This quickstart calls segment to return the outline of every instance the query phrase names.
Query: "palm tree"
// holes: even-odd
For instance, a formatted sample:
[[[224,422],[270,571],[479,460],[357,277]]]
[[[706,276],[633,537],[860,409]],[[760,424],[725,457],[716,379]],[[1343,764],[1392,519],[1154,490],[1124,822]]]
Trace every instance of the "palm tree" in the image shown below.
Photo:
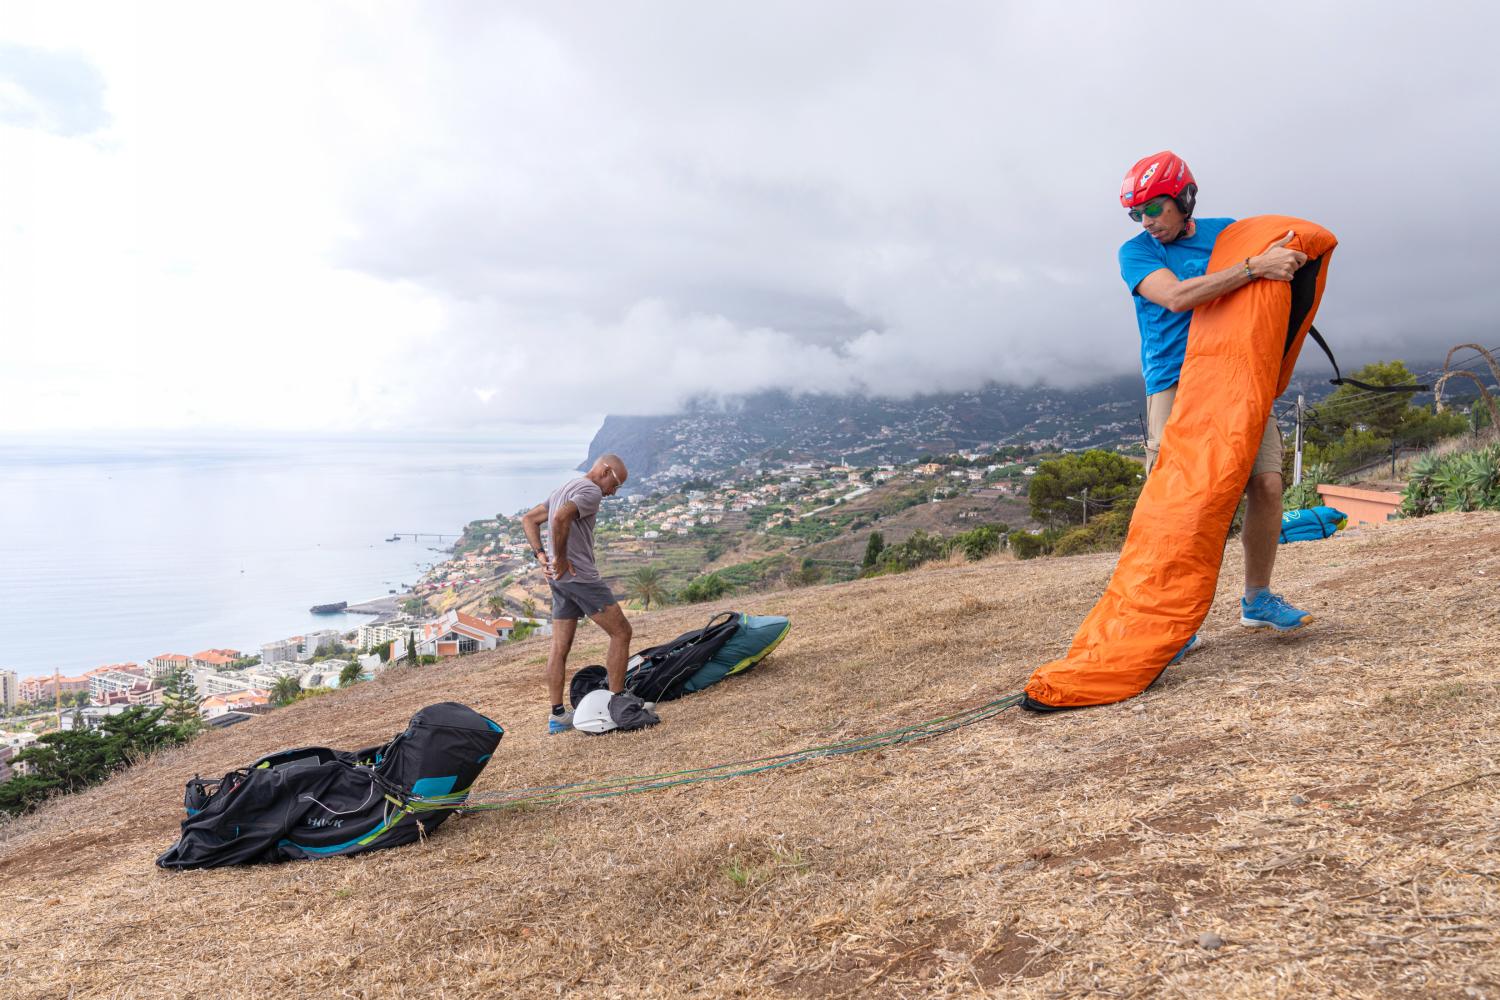
[[[501,595],[496,594],[491,596],[488,600],[487,605],[487,609],[492,616],[498,617],[504,614],[504,601]]]
[[[348,664],[340,671],[339,678],[339,685],[341,688],[350,686],[360,680],[363,669],[359,662],[355,661]]]
[[[660,604],[665,599],[665,576],[660,568],[653,566],[639,568],[627,578],[627,592],[633,597],[642,601],[644,608],[648,610],[653,600]]]
[[[537,604],[534,598],[528,596],[522,604],[522,612],[524,617],[529,620],[535,620],[537,612]]]
[[[272,703],[280,706],[284,706],[295,700],[301,693],[300,679],[294,676],[282,676],[276,681],[271,690],[270,695]]]

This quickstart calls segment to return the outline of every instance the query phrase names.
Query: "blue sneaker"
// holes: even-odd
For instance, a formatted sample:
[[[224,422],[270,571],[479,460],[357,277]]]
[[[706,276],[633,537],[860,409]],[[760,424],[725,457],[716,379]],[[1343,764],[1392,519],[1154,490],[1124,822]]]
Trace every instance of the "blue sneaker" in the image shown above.
[[[1182,661],[1189,653],[1201,648],[1201,643],[1199,634],[1194,634],[1182,648],[1169,662],[1166,666],[1172,666]]]
[[[553,735],[569,731],[574,728],[572,711],[568,711],[560,715],[549,715],[548,729],[549,735]]]
[[[1279,632],[1290,632],[1312,622],[1312,615],[1292,606],[1282,597],[1267,590],[1262,593],[1251,603],[1241,599],[1241,625],[1250,628],[1272,627]]]

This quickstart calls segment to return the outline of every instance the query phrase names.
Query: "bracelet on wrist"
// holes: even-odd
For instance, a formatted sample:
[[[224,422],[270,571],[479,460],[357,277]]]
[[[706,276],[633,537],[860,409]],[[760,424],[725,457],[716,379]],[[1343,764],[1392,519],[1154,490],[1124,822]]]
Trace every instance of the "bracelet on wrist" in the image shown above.
[[[1254,280],[1254,274],[1250,262],[1250,258],[1246,257],[1244,261],[1244,272],[1247,278]]]

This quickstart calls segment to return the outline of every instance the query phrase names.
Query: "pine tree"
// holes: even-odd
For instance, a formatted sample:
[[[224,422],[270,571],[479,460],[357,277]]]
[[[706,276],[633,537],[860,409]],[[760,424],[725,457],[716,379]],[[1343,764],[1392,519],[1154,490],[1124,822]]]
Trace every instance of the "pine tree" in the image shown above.
[[[165,683],[162,702],[167,723],[174,728],[181,739],[189,739],[204,728],[200,710],[202,700],[190,675],[183,668],[176,668],[169,674]]]

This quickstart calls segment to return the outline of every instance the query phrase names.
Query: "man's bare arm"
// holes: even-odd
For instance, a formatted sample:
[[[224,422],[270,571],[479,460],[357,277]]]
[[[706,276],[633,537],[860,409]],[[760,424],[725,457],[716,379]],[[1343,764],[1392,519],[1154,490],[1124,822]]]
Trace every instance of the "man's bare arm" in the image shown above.
[[[578,508],[574,502],[568,500],[555,511],[550,522],[553,547],[555,555],[551,576],[560,577],[571,571],[571,566],[566,554],[568,540],[573,522],[579,516]]]
[[[1137,287],[1138,294],[1174,313],[1188,311],[1261,278],[1280,281],[1290,281],[1295,273],[1306,261],[1306,254],[1285,247],[1295,234],[1289,231],[1286,236],[1263,252],[1229,268],[1187,280],[1180,280],[1167,268],[1158,269],[1145,277]],[[1251,270],[1246,273],[1246,262]]]
[[[546,576],[551,576],[551,562],[541,536],[540,528],[547,518],[547,505],[543,503],[537,505],[526,513],[522,519],[523,531]]]
[[[541,524],[545,522],[547,509],[546,504],[538,504],[527,512],[522,519],[523,530],[531,547],[534,551],[542,551],[543,545],[540,530]]]

